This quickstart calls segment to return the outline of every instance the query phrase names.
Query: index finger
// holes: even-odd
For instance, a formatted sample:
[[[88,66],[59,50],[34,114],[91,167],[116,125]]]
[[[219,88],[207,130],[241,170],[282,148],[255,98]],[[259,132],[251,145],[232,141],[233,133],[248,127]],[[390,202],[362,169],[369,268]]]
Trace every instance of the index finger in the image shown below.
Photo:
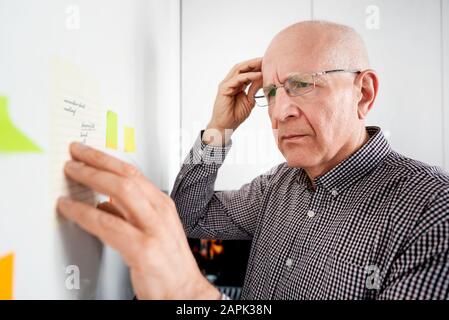
[[[236,75],[250,71],[261,71],[262,63],[262,57],[257,57],[259,58],[256,58],[239,63],[233,67],[226,77],[224,78],[223,82],[228,80]]]
[[[147,199],[153,199],[152,202],[157,202],[158,196],[154,196],[162,192],[141,174],[139,170],[132,165],[118,159],[105,153],[77,142],[70,144],[70,152],[75,161],[76,160],[82,162],[93,168],[112,173],[125,178],[132,178],[138,185],[141,191],[143,192]]]
[[[77,142],[75,142],[70,144],[70,152],[74,160],[80,161],[94,168],[114,173],[123,177],[134,177],[140,175],[140,172],[133,166],[116,158],[109,155],[105,153]]]

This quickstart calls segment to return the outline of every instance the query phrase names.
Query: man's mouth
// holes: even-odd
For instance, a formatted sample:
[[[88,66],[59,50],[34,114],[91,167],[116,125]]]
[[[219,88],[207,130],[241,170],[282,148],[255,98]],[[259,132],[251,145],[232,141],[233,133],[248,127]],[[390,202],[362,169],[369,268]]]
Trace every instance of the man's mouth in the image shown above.
[[[294,134],[291,134],[287,135],[283,135],[281,138],[282,141],[297,141],[303,139],[303,138],[308,136],[309,135]]]

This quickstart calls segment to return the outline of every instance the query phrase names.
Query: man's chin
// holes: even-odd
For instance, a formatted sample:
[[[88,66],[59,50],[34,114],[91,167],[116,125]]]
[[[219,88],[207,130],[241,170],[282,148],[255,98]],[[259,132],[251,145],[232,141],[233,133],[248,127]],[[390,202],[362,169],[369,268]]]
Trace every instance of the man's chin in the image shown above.
[[[316,155],[307,148],[300,148],[306,150],[302,150],[284,149],[278,148],[281,152],[286,160],[288,166],[298,168],[307,168],[312,167],[318,164],[321,160]]]
[[[311,159],[305,159],[297,157],[285,157],[287,162],[287,164],[289,167],[296,168],[307,168],[313,166],[313,162],[314,163]]]

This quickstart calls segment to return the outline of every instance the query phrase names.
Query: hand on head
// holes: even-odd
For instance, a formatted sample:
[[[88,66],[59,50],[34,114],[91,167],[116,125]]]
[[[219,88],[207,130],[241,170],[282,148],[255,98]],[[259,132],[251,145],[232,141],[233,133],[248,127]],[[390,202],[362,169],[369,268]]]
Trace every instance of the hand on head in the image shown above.
[[[220,84],[214,105],[211,119],[203,136],[203,141],[215,145],[221,145],[226,143],[233,131],[248,118],[255,105],[254,95],[262,86],[262,71],[261,73],[262,57],[253,59],[236,64]]]

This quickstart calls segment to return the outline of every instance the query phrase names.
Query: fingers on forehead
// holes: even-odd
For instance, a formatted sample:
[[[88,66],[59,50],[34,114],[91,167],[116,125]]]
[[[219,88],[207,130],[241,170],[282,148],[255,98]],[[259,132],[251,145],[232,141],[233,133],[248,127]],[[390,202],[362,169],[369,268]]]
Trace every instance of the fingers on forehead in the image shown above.
[[[262,58],[260,57],[252,59],[246,61],[242,63],[243,66],[247,66],[249,68],[256,68],[261,67],[262,63]]]
[[[240,64],[236,65],[235,70],[234,68],[235,73],[242,73],[250,71],[260,71],[262,62],[261,58],[256,58],[258,59],[254,59],[247,61],[246,61]]]
[[[249,94],[251,95],[254,94],[262,88],[262,80],[257,80],[253,82],[250,87],[248,93]]]
[[[239,86],[243,84],[248,84],[253,81],[260,79],[262,76],[261,72],[247,72],[249,73],[240,74],[233,78],[234,79],[229,80],[229,86],[231,87],[235,87]]]
[[[233,67],[225,78],[225,81],[240,73],[249,72],[247,71],[257,70],[255,71],[261,70],[262,60],[262,58],[257,58],[249,60],[237,64]]]

